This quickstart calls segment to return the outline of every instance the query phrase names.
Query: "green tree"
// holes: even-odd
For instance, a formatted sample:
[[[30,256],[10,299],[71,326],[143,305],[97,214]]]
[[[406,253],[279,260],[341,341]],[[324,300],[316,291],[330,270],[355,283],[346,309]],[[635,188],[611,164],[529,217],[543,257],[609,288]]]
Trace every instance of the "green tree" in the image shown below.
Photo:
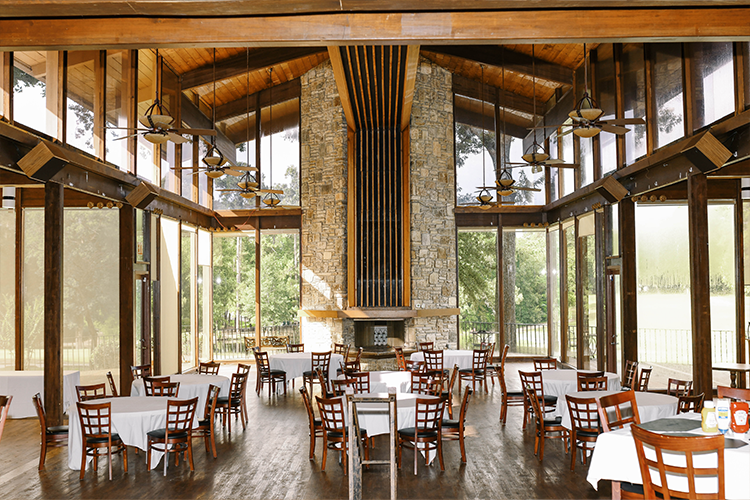
[[[459,271],[458,276],[460,305],[461,309],[461,320],[465,322],[495,322],[497,317],[496,279],[497,273],[496,233],[492,231],[459,231],[458,236],[458,263]]]

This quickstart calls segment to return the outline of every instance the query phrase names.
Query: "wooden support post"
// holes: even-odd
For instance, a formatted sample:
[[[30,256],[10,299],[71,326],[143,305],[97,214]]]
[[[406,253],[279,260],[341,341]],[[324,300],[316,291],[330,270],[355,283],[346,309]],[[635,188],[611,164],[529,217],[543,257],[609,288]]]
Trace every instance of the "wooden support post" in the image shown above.
[[[261,312],[261,234],[259,221],[257,222],[255,233],[255,309],[256,327],[255,331],[256,337],[256,346],[261,346],[261,329],[262,327]],[[255,141],[259,143],[261,141]]]
[[[128,127],[135,128],[139,126],[137,119],[138,98],[137,94],[138,90],[138,50],[127,50],[123,52],[122,68],[123,92],[125,94],[126,104],[125,110]],[[134,136],[124,140],[127,144],[127,171],[137,175],[137,137]]]
[[[497,291],[497,316],[499,336],[498,341],[499,346],[502,347],[507,343],[507,339],[505,329],[503,299],[504,293],[503,238],[503,218],[502,214],[497,214],[498,225],[497,226],[497,243],[496,241],[497,253],[496,287]]]
[[[153,307],[152,311],[153,317],[152,329],[153,343],[153,350],[152,354],[153,366],[153,372],[161,375],[161,291],[160,287],[161,281],[161,218],[156,216],[155,223],[155,238],[156,242],[155,247],[155,256],[152,255],[150,266],[151,272],[155,279],[152,278],[151,286],[153,299]]]
[[[119,288],[120,356],[119,360],[121,392],[125,396],[129,396],[132,379],[130,367],[134,362],[134,306],[139,308],[141,304],[134,304],[134,279],[133,266],[135,259],[135,208],[129,205],[124,205],[119,211]]]
[[[66,65],[66,52],[59,51],[50,51],[46,53],[46,80],[45,85],[46,107],[46,133],[64,143],[66,139],[65,134],[65,130],[67,109],[65,95],[65,83],[67,70]]]
[[[651,155],[656,148],[656,144],[658,125],[658,115],[656,111],[656,105],[654,91],[654,75],[653,50],[651,44],[643,44],[644,48],[645,84],[646,96],[646,119],[647,123],[646,128],[646,154]]]
[[[613,55],[615,71],[615,96],[616,118],[620,119],[624,118],[624,85],[622,71],[623,44],[619,43],[613,43]],[[616,148],[617,160],[616,164],[618,170],[624,166],[626,162],[625,138],[621,135],[616,135]]]
[[[24,229],[22,203],[24,190],[20,188],[16,188],[15,201],[15,216],[16,214],[15,227],[16,231],[15,238],[15,333],[16,337],[15,366],[15,370],[23,370],[24,356],[24,340],[23,327],[24,305],[23,283],[24,253]]]
[[[712,381],[712,361],[710,313],[710,289],[708,223],[708,186],[705,174],[700,173],[688,176],[688,200],[691,302],[693,366],[693,389],[696,394],[704,393],[709,400],[713,394]]]
[[[13,94],[12,90],[14,81],[13,74],[14,65],[12,52],[0,52],[0,114],[13,124]]]
[[[105,117],[106,111],[106,85],[107,57],[106,50],[102,50],[97,52],[96,58],[94,60],[94,75],[95,73],[93,117],[94,122],[93,139],[95,156],[102,161],[106,161],[106,128],[105,130],[106,121]]]
[[[735,181],[737,185],[737,192],[735,206],[735,279],[736,323],[736,335],[737,357],[733,362],[740,363],[744,363],[746,351],[745,345],[746,317],[744,289],[745,285],[744,277],[745,273],[744,250],[745,243],[743,238],[744,228],[744,214],[741,185],[741,181],[739,179]],[[746,378],[743,373],[739,380],[738,387],[742,388],[746,388]]]
[[[619,224],[621,267],[621,301],[622,365],[620,369],[624,370],[625,360],[638,361],[637,293],[636,262],[635,205],[629,198],[619,202]]]
[[[47,182],[45,186],[44,243],[44,400],[49,426],[63,425],[63,361],[62,357],[63,341],[63,279],[64,189],[62,184]]]
[[[605,240],[606,236],[605,225],[605,215],[603,211],[596,211],[594,215],[595,235],[595,254],[596,304],[596,328],[597,350],[597,370],[605,370],[606,366],[606,358],[607,334],[605,326],[606,322],[606,307],[611,307],[606,302],[606,287]]]

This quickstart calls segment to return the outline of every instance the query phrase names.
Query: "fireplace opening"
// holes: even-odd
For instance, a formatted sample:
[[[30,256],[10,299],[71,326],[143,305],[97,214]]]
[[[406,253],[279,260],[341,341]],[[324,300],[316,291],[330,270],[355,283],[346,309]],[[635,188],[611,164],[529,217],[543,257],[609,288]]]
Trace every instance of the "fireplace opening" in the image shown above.
[[[405,325],[404,320],[354,320],[355,347],[362,347],[368,352],[388,351],[395,347],[404,347],[404,339]]]

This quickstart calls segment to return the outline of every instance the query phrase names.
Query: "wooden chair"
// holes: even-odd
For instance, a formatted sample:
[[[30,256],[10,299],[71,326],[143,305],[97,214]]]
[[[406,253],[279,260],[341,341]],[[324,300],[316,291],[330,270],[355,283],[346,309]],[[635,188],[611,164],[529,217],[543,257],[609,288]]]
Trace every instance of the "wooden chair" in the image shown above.
[[[127,454],[127,448],[117,433],[111,433],[111,402],[100,403],[76,402],[81,427],[83,447],[79,479],[83,481],[85,473],[87,457],[93,457],[93,470],[97,471],[99,456],[108,456],[109,474],[109,480],[112,481],[112,454],[122,453],[124,470],[127,474],[128,469]]]
[[[496,384],[494,379],[500,377],[493,362],[494,356],[494,352],[496,345],[494,342],[481,342],[480,349],[485,350],[489,350],[489,352],[486,371],[487,371],[487,378],[489,378],[493,386]]]
[[[361,358],[363,351],[363,347],[359,347],[356,355],[354,360],[352,361],[345,360],[341,365],[341,368],[336,371],[340,371],[343,373],[348,373],[361,372]]]
[[[553,370],[557,369],[556,359],[552,358],[533,358],[534,370],[535,371],[549,370]]]
[[[418,342],[417,345],[418,351],[434,350],[434,342]]]
[[[313,407],[311,403],[309,395],[305,386],[304,386],[298,391],[301,393],[305,407],[307,411],[309,423],[310,441],[310,452],[309,459],[313,461],[316,442],[316,438],[323,437],[324,428],[321,420],[315,418]]]
[[[459,417],[457,420],[449,419],[443,419],[441,426],[443,439],[456,440],[456,438],[459,442],[462,464],[467,462],[466,458],[464,438],[465,436],[465,419],[469,401],[473,390],[467,385],[462,401],[459,412]]]
[[[525,404],[525,396],[523,391],[513,392],[508,392],[505,377],[505,370],[507,354],[508,354],[510,346],[506,344],[503,349],[499,367],[497,367],[498,377],[500,382],[502,399],[501,400],[501,405],[500,420],[504,426],[507,420],[508,407],[513,406],[524,406],[524,411],[526,411]],[[525,417],[524,419],[524,429],[525,427]]]
[[[230,383],[230,388],[228,397],[218,397],[216,407],[222,417],[222,425],[226,427],[228,422],[228,431],[231,435],[231,417],[234,413],[235,417],[239,415],[243,426],[243,431],[246,427],[245,419],[242,416],[242,397],[247,380],[248,375],[243,373],[233,373]]]
[[[536,427],[534,451],[540,462],[543,461],[545,439],[562,439],[567,454],[569,450],[568,430],[562,426],[562,417],[545,418],[545,412],[541,409],[540,400],[532,386],[525,386],[526,394],[531,404]]]
[[[166,382],[157,380],[153,384],[153,396],[158,397],[170,397],[174,398],[178,397],[180,382]]]
[[[442,391],[440,388],[438,394],[435,394],[435,386],[442,386],[442,371],[436,371],[434,372],[411,372],[411,394],[432,395],[439,395]]]
[[[637,384],[635,390],[640,392],[644,392],[648,391],[648,387],[649,381],[651,375],[652,369],[651,367],[647,368],[641,368]]]
[[[604,376],[604,372],[584,373],[580,371],[577,375],[578,392],[589,391],[607,391],[608,381],[607,376]]]
[[[631,390],[633,387],[634,381],[637,375],[638,362],[627,360],[626,363],[621,386],[623,390]]]
[[[443,362],[444,358],[443,354],[443,350],[432,350],[431,349],[422,351],[424,356],[424,369],[427,371],[444,371],[444,366]]]
[[[321,368],[317,368],[315,371],[317,380],[321,388],[321,396],[328,398],[334,397],[334,393],[332,391],[330,386],[330,382],[324,374]]]
[[[75,386],[77,397],[78,402],[81,402],[98,399],[103,399],[107,397],[106,392],[106,383],[99,383],[101,384],[83,385]]]
[[[154,383],[159,382],[163,383],[172,381],[169,376],[164,376],[162,377],[146,377],[143,379],[144,383],[144,388],[146,396],[154,396],[154,391],[153,389]]]
[[[415,372],[420,372],[424,370],[424,362],[422,361],[417,361],[407,360],[406,363],[406,371]]]
[[[343,379],[334,379],[330,380],[331,388],[334,396],[344,396],[346,393],[346,388],[351,387],[356,393],[356,380],[349,378]]]
[[[254,353],[256,363],[257,375],[256,393],[259,398],[260,396],[263,385],[268,383],[268,397],[271,398],[271,389],[274,388],[274,395],[277,391],[277,384],[280,383],[284,386],[284,394],[286,397],[286,372],[282,370],[274,370],[270,368],[270,364],[267,352],[261,352],[263,351]],[[244,411],[243,413],[243,421],[244,419]]]
[[[243,338],[246,351],[256,350],[255,342],[255,338],[253,337],[244,336]]]
[[[487,362],[489,354],[489,350],[473,349],[472,366],[473,367],[459,370],[459,397],[461,391],[462,381],[470,381],[472,385],[472,389],[476,392],[476,383],[480,382],[480,390],[483,383],[486,394],[488,391],[486,373]]]
[[[360,394],[372,392],[370,390],[370,372],[355,372],[347,375],[348,378],[355,381],[354,389],[355,393]]]
[[[151,449],[164,452],[164,476],[166,476],[169,458],[169,453],[175,453],[175,465],[179,465],[179,454],[186,450],[191,471],[194,471],[194,466],[192,448],[192,431],[193,421],[198,401],[198,397],[187,400],[167,400],[167,423],[165,427],[147,432],[147,469],[151,471]]]
[[[459,365],[454,365],[450,378],[446,387],[443,388],[440,395],[446,399],[446,403],[449,415],[449,419],[453,419],[453,392],[456,382],[458,378],[459,370]]]
[[[246,424],[249,422],[249,416],[247,408],[247,381],[243,389],[242,398],[242,415]],[[252,368],[252,365],[246,364],[238,363],[237,368],[237,373],[246,374],[248,381],[250,377],[250,372]],[[292,378],[293,385],[294,387],[294,381]]]
[[[215,440],[215,412],[220,390],[217,385],[209,384],[205,407],[204,408],[204,415],[203,419],[198,421],[198,426],[193,428],[192,433],[192,438],[203,437],[205,446],[207,452],[211,451],[215,460],[217,458],[217,454]],[[211,448],[209,451],[209,443]]]
[[[692,386],[692,381],[688,381],[670,378],[669,377],[667,390],[667,394],[677,397],[685,396],[689,396],[691,392]]]
[[[199,363],[198,372],[199,374],[212,375],[219,375],[220,363],[210,362],[202,363]]]
[[[112,392],[112,397],[119,397],[118,394],[117,388],[112,374],[109,370],[106,375],[110,388],[111,394]]]
[[[145,365],[131,366],[131,373],[134,379],[145,378],[151,376],[152,370],[151,372],[151,367],[150,363]]]
[[[334,343],[333,345],[333,349],[332,350],[334,354],[339,354],[343,356],[344,361],[348,360],[348,355],[350,348],[351,347],[347,344]]]
[[[42,400],[40,393],[36,393],[32,398],[40,423],[41,437],[41,449],[38,469],[43,470],[46,457],[47,447],[63,447],[68,445],[68,437],[69,435],[68,426],[47,426],[45,413]],[[4,410],[7,412],[7,408]]]
[[[733,388],[724,386],[717,386],[717,390],[718,398],[730,398],[738,400],[742,400],[750,402],[750,389]]]
[[[699,413],[702,411],[704,398],[704,393],[693,396],[679,396],[678,400],[678,404],[677,413],[688,413],[690,412]]]
[[[286,352],[289,353],[300,352],[304,352],[305,345],[302,343],[298,344],[286,344]]]
[[[4,396],[0,396],[0,441],[2,438],[3,432],[9,410],[10,405],[12,401],[13,397],[12,395]]]
[[[688,437],[650,432],[637,426],[632,426],[631,429],[639,462],[645,498],[677,498],[706,499],[710,498],[725,499],[724,447],[724,435],[706,436],[692,436]],[[694,455],[704,455],[710,452],[716,454],[717,460],[709,466],[696,466]],[[703,486],[715,485],[713,491],[709,492],[696,493],[696,476],[700,476]],[[663,458],[665,454],[672,456],[679,454],[684,455],[685,459],[682,466],[682,460],[669,459],[666,465]],[[687,481],[687,488],[674,489],[674,480],[677,476],[680,482]],[[659,476],[659,481],[654,481],[654,475]]]
[[[442,448],[442,425],[445,403],[444,398],[417,398],[415,402],[416,409],[414,426],[398,430],[398,466],[401,467],[402,451],[404,447],[412,448],[414,452],[414,474],[417,475],[417,463],[420,448],[424,451],[426,465],[430,465],[430,450],[436,450],[442,472],[445,470],[443,461]]]
[[[604,432],[607,432],[621,428],[630,423],[640,424],[640,419],[638,409],[635,397],[635,391],[623,391],[612,395],[600,397],[597,401],[597,408],[600,424]],[[623,411],[622,405],[626,407],[624,409],[629,411]]]
[[[527,422],[534,415],[534,410],[528,395],[528,388],[535,393],[544,413],[549,413],[553,411],[557,403],[557,397],[544,395],[543,381],[541,371],[529,372],[524,372],[519,370],[519,376],[521,380],[521,385],[524,392],[525,399],[524,406],[524,417],[522,429],[525,430]]]
[[[329,375],[330,362],[332,353],[329,351],[327,352],[315,352],[311,353],[311,358],[312,362],[311,366],[311,370],[303,372],[303,384],[308,385],[309,383],[310,388],[309,392],[311,396],[314,391],[314,384],[319,384],[320,382],[315,369],[320,368],[326,381],[328,381]]]
[[[599,417],[597,407],[596,398],[585,398],[575,397],[568,394],[566,397],[571,423],[570,440],[571,452],[571,470],[575,469],[576,458],[578,449],[582,451],[582,464],[586,465],[589,451],[592,452],[598,436],[600,434]]]
[[[343,398],[326,398],[316,397],[316,399],[323,428],[323,455],[322,459],[321,470],[325,470],[328,449],[336,450],[341,452],[341,460],[345,476],[347,472],[348,429],[344,415],[344,403]],[[359,438],[362,442],[364,449],[365,460],[369,460],[369,441],[366,429],[360,428],[360,433]]]
[[[405,357],[404,356],[402,347],[394,347],[394,350],[396,359],[397,369],[400,371],[405,371],[407,370]]]

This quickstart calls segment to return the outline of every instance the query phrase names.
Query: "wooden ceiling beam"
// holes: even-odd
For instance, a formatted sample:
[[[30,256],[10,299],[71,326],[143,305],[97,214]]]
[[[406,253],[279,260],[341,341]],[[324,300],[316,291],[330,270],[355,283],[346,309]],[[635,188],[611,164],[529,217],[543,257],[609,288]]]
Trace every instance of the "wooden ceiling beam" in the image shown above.
[[[407,44],[446,43],[463,44],[518,43],[645,42],[680,41],[749,41],[750,8],[720,6],[700,8],[565,9],[473,12],[346,13],[319,15],[284,15],[261,17],[156,17],[69,18],[7,19],[0,20],[0,50],[68,50],[116,48],[272,47],[369,44]],[[78,16],[91,10],[90,3],[73,12]],[[38,2],[31,2],[35,9],[47,16],[53,15],[38,7]],[[277,2],[280,8],[290,11],[285,2]]]
[[[181,116],[181,120],[191,128],[208,129],[214,128],[211,119],[206,116],[184,93],[181,93],[181,105],[180,110]],[[236,158],[236,149],[234,143],[227,138],[220,130],[216,130],[217,133],[215,145],[227,159],[234,162]],[[208,142],[212,139],[207,138]]]
[[[478,81],[467,78],[460,75],[453,74],[453,87],[454,93],[478,100],[484,98],[486,102],[494,102],[498,93],[497,104],[502,107],[519,111],[531,115],[534,110],[533,100],[527,97],[498,88],[490,85],[484,84],[484,86]],[[539,102],[537,113],[543,111],[543,105]]]
[[[404,84],[403,101],[401,122],[400,126],[402,131],[406,129],[409,125],[414,94],[414,90],[416,79],[416,75],[419,64],[420,47],[417,45],[409,45],[407,48],[406,63],[406,72],[404,76]]]
[[[455,120],[458,122],[467,124],[479,128],[491,126],[490,127],[494,128],[494,117],[487,115],[483,117],[481,113],[476,112],[457,107],[455,109]],[[503,125],[508,136],[514,137],[522,139],[529,133],[527,127],[507,122]]]
[[[500,68],[504,66],[507,70],[526,75],[532,76],[532,56],[509,50],[501,51],[499,47],[490,45],[472,46],[438,45],[427,46],[422,47],[424,51],[470,60],[478,63]],[[572,85],[573,69],[547,62],[537,58],[535,62],[536,78],[561,85]]]
[[[235,56],[222,60],[217,60],[215,72],[217,81],[221,81],[243,75],[250,71],[255,71],[292,61],[301,58],[320,54],[326,52],[325,48],[319,47],[276,47],[272,48],[260,48],[251,50],[248,65],[247,54],[243,52]],[[214,74],[213,64],[208,64],[181,74],[182,90],[185,91],[212,83]]]
[[[274,86],[272,91],[265,89],[249,96],[250,108],[251,113],[255,109],[256,95],[260,100],[260,108],[265,107],[271,104],[276,104],[299,97],[301,92],[301,83],[299,78]],[[221,105],[216,108],[216,121],[218,122],[232,118],[241,115],[246,114],[248,109],[248,97],[241,97],[241,98]]]
[[[356,120],[355,122],[351,98],[349,94],[345,70],[339,46],[328,46],[329,57],[332,64],[335,79],[340,99],[345,115],[348,126],[351,130],[357,130]]]

